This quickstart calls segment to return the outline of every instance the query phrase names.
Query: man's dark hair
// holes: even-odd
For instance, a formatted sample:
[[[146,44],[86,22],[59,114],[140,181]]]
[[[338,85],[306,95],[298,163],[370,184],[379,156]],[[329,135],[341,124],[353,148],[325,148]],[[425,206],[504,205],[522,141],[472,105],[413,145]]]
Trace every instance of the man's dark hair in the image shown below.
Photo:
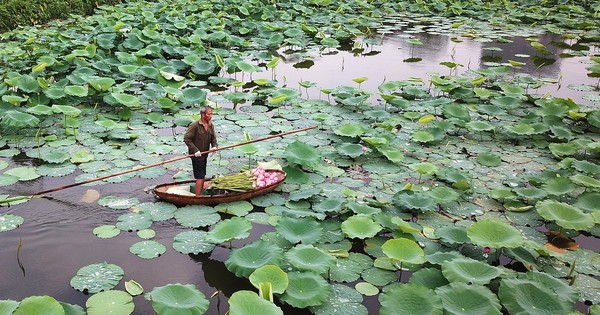
[[[201,106],[200,113],[202,115],[204,115],[207,111],[211,110],[209,111],[212,111],[212,108],[209,106],[203,106],[202,108]]]

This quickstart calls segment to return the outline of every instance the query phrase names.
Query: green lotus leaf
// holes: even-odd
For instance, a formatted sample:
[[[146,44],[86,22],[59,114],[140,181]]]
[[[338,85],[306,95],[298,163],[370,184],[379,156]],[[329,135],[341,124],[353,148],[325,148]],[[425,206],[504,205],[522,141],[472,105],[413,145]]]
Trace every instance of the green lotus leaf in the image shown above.
[[[134,211],[147,213],[152,215],[152,221],[156,222],[168,220],[174,217],[174,214],[177,209],[175,205],[165,202],[148,202],[135,205],[132,208]]]
[[[18,88],[27,93],[34,93],[39,91],[40,87],[40,86],[37,80],[33,76],[29,75],[22,75],[22,76],[18,78],[17,85]]]
[[[379,289],[373,285],[367,282],[360,282],[355,285],[355,289],[362,294],[366,296],[375,296],[379,293]]]
[[[271,284],[273,293],[280,294],[284,293],[287,288],[289,284],[288,276],[279,266],[273,265],[265,265],[255,270],[249,277],[250,281],[254,287],[259,288],[261,283],[265,283],[267,282]]]
[[[321,156],[320,151],[316,149],[312,146],[303,142],[298,141],[294,141],[287,146],[283,153],[284,157],[291,163],[298,164],[304,166],[308,166],[315,165],[321,161]]]
[[[490,291],[487,287],[475,284],[471,285],[460,282],[454,282],[436,289],[437,295],[441,297],[444,308],[444,313],[458,315],[466,314],[480,315],[501,315],[501,306],[496,295]]]
[[[408,282],[412,283],[419,284],[428,288],[433,289],[447,285],[449,282],[443,275],[440,269],[436,268],[421,268],[412,274]]]
[[[75,164],[82,163],[90,162],[94,160],[94,155],[88,151],[86,150],[81,150],[72,154],[70,161]]]
[[[477,284],[484,285],[503,274],[502,270],[496,267],[491,266],[484,262],[469,258],[461,258],[441,263],[443,275],[451,282],[463,282],[471,284]]]
[[[65,314],[64,310],[61,304],[54,298],[46,295],[47,296],[30,296],[23,299],[20,303],[16,309],[12,314],[19,315],[41,314],[48,315],[61,315]]]
[[[423,130],[420,130],[413,133],[411,139],[416,142],[427,143],[435,141],[436,139],[434,135],[431,132]]]
[[[212,241],[216,243],[220,243],[227,242],[231,241],[235,239],[243,239],[247,238],[250,234],[250,230],[252,229],[252,225],[247,219],[238,217],[233,217],[233,218],[224,220],[216,224],[213,228],[209,233],[208,238]]]
[[[179,233],[174,238],[173,244],[173,248],[179,252],[185,254],[189,254],[191,253],[196,255],[200,253],[207,253],[213,250],[215,246],[215,243],[208,239],[208,232],[199,230],[192,230]]]
[[[382,246],[383,253],[388,257],[399,261],[408,263],[413,264],[421,264],[425,262],[425,255],[423,249],[414,241],[404,238],[397,238],[395,239],[391,239],[386,241]]]
[[[260,240],[238,249],[234,249],[225,263],[228,270],[234,273],[239,277],[248,277],[257,269],[265,265],[277,265],[284,255],[282,249],[273,244]]]
[[[311,307],[310,310],[316,315],[367,315],[369,310],[362,304],[363,298],[361,294],[354,289],[342,284],[332,284],[330,293],[325,302],[319,306]]]
[[[425,212],[429,211],[433,211],[438,207],[435,201],[432,197],[425,193],[417,192],[419,193],[414,193],[410,191],[400,191],[394,195],[392,200],[394,204],[407,209],[416,209]]]
[[[590,162],[586,160],[576,160],[571,163],[572,167],[579,171],[589,174],[600,174],[600,165]]]
[[[141,103],[139,98],[138,96],[122,93],[111,93],[111,96],[120,104],[125,106],[129,108],[137,108],[141,107]]]
[[[535,200],[545,198],[547,195],[546,191],[535,187],[517,187],[519,188],[514,188],[513,191],[519,196],[523,198],[528,199]]]
[[[508,199],[512,199],[516,198],[516,196],[511,189],[505,188],[496,188],[489,191],[489,196],[492,198],[502,200]]]
[[[512,314],[567,314],[571,309],[569,303],[557,298],[556,293],[549,288],[540,283],[530,280],[505,278],[501,280],[498,294],[501,304]]]
[[[354,137],[358,137],[364,134],[366,132],[365,131],[363,127],[357,124],[343,124],[333,129],[334,133],[341,136]]]
[[[115,84],[115,80],[109,77],[90,77],[92,78],[88,78],[88,82],[95,90],[100,91],[102,92],[107,91]]]
[[[17,95],[3,95],[1,99],[2,101],[10,104],[14,106],[18,106],[22,103],[27,101],[27,98],[22,97]]]
[[[458,199],[459,195],[454,189],[444,186],[438,186],[427,192],[426,194],[433,198],[436,202],[441,203],[447,203],[455,201]]]
[[[349,157],[355,158],[363,154],[364,153],[363,148],[363,146],[359,144],[349,143],[343,143],[337,146],[337,148],[338,152],[342,155],[351,156]]]
[[[288,251],[285,255],[288,261],[294,266],[300,270],[307,271],[311,271],[319,274],[323,274],[325,273],[336,264],[336,258],[311,245],[297,245]]]
[[[411,223],[404,221],[402,218],[398,217],[392,217],[390,221],[392,223],[396,225],[402,233],[417,233],[421,231],[421,229],[413,226]],[[392,227],[393,229],[393,226],[389,226]]]
[[[544,201],[537,202],[535,206],[537,211],[544,219],[557,222],[555,223],[566,229],[583,230],[588,230],[595,225],[594,221],[591,215],[583,212],[581,209],[568,204],[552,200],[546,200]]]
[[[197,289],[195,285],[191,284],[170,284],[160,287],[156,287],[150,292],[146,293],[145,300],[152,300],[152,307],[157,314],[166,315],[177,315],[181,314],[196,315],[202,315],[208,310],[209,302],[203,293]]]
[[[321,224],[311,217],[299,218],[283,217],[278,220],[276,228],[277,232],[281,234],[287,240],[294,244],[298,243],[311,244],[315,242],[321,238],[323,231]]]
[[[57,113],[61,113],[67,116],[73,117],[77,117],[81,114],[81,110],[69,105],[52,105],[51,107],[54,112]]]
[[[432,290],[419,284],[413,283],[401,283],[379,296],[381,304],[380,315],[412,314],[415,315],[439,315],[443,314],[443,307],[441,298]]]
[[[221,217],[214,208],[206,206],[190,205],[178,209],[174,211],[174,216],[177,222],[181,225],[185,227],[194,227],[192,228],[204,227],[212,225],[220,221]]]
[[[15,110],[8,110],[2,115],[2,119],[0,121],[3,125],[20,128],[29,126],[31,127],[39,125],[39,119],[33,115]]]
[[[345,199],[339,198],[328,198],[314,205],[313,208],[314,211],[323,213],[327,212],[334,213],[339,212],[342,208],[345,201]]]
[[[289,280],[289,285],[285,292],[281,297],[283,301],[297,308],[305,308],[309,306],[315,306],[323,304],[326,300],[330,291],[330,286],[328,282],[319,275],[311,272],[293,272],[288,274]]]
[[[553,155],[557,157],[568,156],[574,155],[578,152],[580,148],[577,144],[572,142],[567,142],[569,143],[552,143],[548,145],[548,147]]]
[[[53,113],[52,108],[48,106],[44,105],[35,105],[35,106],[28,108],[27,108],[26,112],[31,114],[41,116],[41,115],[46,116],[52,115]]]
[[[501,158],[497,155],[492,153],[482,153],[477,155],[477,162],[482,165],[491,167],[495,167],[500,166],[501,162]]]
[[[118,65],[118,70],[123,74],[127,75],[131,75],[135,73],[139,68],[139,66],[135,65],[120,65],[119,67]]]
[[[125,282],[125,286],[126,290],[130,295],[135,296],[142,294],[144,290],[142,286],[137,282],[134,280],[130,280]]]
[[[41,158],[45,161],[49,163],[55,163],[59,164],[64,162],[70,159],[70,157],[69,153],[64,151],[65,150],[54,150],[50,152],[41,156]]]
[[[334,268],[332,268],[330,275],[330,279],[339,282],[351,282],[355,281],[359,278],[361,273],[368,268],[373,267],[373,260],[368,256],[364,254],[351,252],[347,258],[343,257],[337,258],[336,264]]]
[[[510,132],[519,135],[531,135],[536,133],[534,128],[533,126],[529,124],[522,123],[520,124],[504,126],[505,129]]]
[[[357,214],[370,215],[376,214],[381,212],[382,211],[380,208],[372,207],[366,204],[362,204],[355,202],[347,202],[346,207],[353,211],[353,212]]]
[[[64,91],[67,95],[81,97],[86,97],[88,94],[88,88],[84,86],[65,86],[64,89]]]
[[[503,221],[495,219],[486,219],[473,223],[467,230],[467,235],[473,243],[481,247],[500,248],[504,247],[513,248],[521,246],[524,241],[523,237],[519,231],[507,223]]]
[[[125,315],[133,313],[135,306],[133,302],[133,298],[128,292],[117,290],[109,290],[104,292],[100,292],[90,296],[86,302],[87,313],[90,315],[98,315],[111,313],[118,314],[123,314]]]
[[[408,167],[413,170],[420,174],[431,175],[435,174],[438,170],[437,166],[431,163],[427,162],[423,162],[419,163],[409,164]]]
[[[120,234],[121,230],[119,229],[114,225],[103,225],[97,227],[93,229],[93,234],[100,238],[101,238],[105,239],[114,237]]]
[[[27,181],[35,179],[40,177],[40,175],[36,173],[36,172],[35,168],[31,167],[24,166],[22,167],[17,167],[10,169],[5,172],[4,171],[4,175],[8,175],[16,177],[20,181]]]
[[[17,215],[11,214],[0,214],[0,232],[3,232],[13,230],[19,227],[24,221],[23,217]]]
[[[457,244],[470,243],[471,241],[469,237],[467,236],[467,232],[465,228],[461,227],[453,226],[444,226],[435,230],[435,235],[441,239],[444,242],[448,244]]]
[[[202,103],[206,100],[207,94],[207,90],[195,87],[191,87],[183,90],[183,95],[185,102],[192,103]]]
[[[150,214],[140,213],[125,213],[127,214],[120,215],[117,220],[116,227],[123,231],[137,231],[149,228],[152,224],[152,217]]]
[[[570,285],[565,281],[554,277],[546,273],[535,271],[531,271],[526,273],[524,279],[532,280],[546,288],[549,288],[557,294],[561,300],[566,301],[572,304],[576,303],[580,299],[579,294],[577,289]]]
[[[12,300],[0,300],[0,314],[6,315],[10,315],[14,314],[14,310],[16,310],[20,303],[16,301]]]
[[[256,314],[267,315],[284,315],[283,311],[275,304],[261,297],[253,291],[241,290],[232,294],[228,301],[230,307],[229,314],[234,315]]]
[[[470,115],[469,111],[466,106],[455,103],[451,103],[446,105],[443,107],[443,112],[446,117],[451,118],[455,118],[466,122],[470,121]]]
[[[142,229],[144,230],[140,230],[136,233],[138,237],[139,237],[142,239],[150,239],[155,237],[156,236],[156,232],[154,230],[150,229]]]
[[[238,202],[222,203],[215,206],[215,210],[219,212],[224,213],[230,214],[241,217],[246,215],[253,210],[253,206],[250,202],[246,201],[236,201]]]
[[[573,206],[585,211],[592,212],[596,211],[598,209],[597,207],[600,203],[600,192],[587,192],[589,193],[584,193],[578,196],[575,203],[573,203]]]
[[[472,121],[465,124],[468,129],[475,131],[490,131],[496,129],[493,125],[488,122],[484,121]]]
[[[600,180],[595,179],[591,177],[581,174],[577,174],[570,177],[569,178],[572,182],[578,185],[588,188],[593,188],[597,189],[600,188]]]
[[[382,230],[382,226],[375,222],[370,216],[364,215],[355,215],[346,219],[341,225],[342,230],[348,237],[353,238],[365,239],[374,237],[378,232]]]
[[[384,286],[389,284],[398,280],[398,276],[395,271],[384,270],[376,267],[372,267],[365,270],[361,273],[361,277],[367,282],[372,285],[379,286]]]
[[[134,244],[129,248],[129,251],[139,257],[145,259],[152,259],[160,256],[165,253],[166,247],[158,242],[153,240],[144,240],[146,241],[141,241]]]
[[[95,293],[106,290],[109,290],[113,288],[119,283],[125,273],[122,268],[116,265],[103,262],[104,263],[91,264],[87,266],[80,268],[75,276],[71,279],[70,283],[73,288],[82,292]]]

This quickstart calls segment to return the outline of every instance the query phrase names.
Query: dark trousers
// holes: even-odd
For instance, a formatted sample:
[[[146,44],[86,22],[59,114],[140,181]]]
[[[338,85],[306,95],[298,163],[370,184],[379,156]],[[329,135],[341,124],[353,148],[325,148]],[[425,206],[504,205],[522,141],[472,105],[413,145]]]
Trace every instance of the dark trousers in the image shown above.
[[[192,158],[192,163],[194,178],[197,179],[204,179],[206,175],[207,158]]]

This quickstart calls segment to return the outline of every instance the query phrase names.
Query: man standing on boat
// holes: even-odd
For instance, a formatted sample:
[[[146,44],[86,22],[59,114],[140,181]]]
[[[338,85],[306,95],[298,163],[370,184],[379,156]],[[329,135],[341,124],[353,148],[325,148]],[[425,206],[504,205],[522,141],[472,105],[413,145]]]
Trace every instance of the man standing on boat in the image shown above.
[[[201,194],[205,179],[208,153],[202,154],[200,152],[208,151],[211,147],[216,150],[217,144],[216,135],[212,121],[212,108],[208,106],[203,106],[200,111],[201,116],[200,120],[194,122],[189,125],[184,136],[184,141],[188,148],[188,153],[195,155],[191,157],[194,176],[196,183],[195,193],[197,197]]]

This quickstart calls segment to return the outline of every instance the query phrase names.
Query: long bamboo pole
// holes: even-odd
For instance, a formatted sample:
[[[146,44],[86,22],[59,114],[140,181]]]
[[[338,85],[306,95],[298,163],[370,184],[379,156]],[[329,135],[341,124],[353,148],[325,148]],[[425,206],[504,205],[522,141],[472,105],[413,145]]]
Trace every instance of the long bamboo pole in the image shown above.
[[[180,160],[194,156],[193,154],[190,154],[156,163],[148,165],[136,167],[128,170],[80,182],[37,192],[29,197],[41,196],[48,193],[57,191],[102,180],[113,177],[149,168],[162,165]],[[313,126],[281,133],[265,137],[221,147],[215,148],[202,152],[202,154],[207,154],[243,145],[267,140],[278,137],[282,137],[291,134],[309,130],[317,127],[317,125]],[[7,203],[7,200],[15,198],[8,198],[10,199],[0,200],[0,204]],[[18,200],[29,198],[24,196],[20,196]],[[10,200],[15,202],[16,200]]]

